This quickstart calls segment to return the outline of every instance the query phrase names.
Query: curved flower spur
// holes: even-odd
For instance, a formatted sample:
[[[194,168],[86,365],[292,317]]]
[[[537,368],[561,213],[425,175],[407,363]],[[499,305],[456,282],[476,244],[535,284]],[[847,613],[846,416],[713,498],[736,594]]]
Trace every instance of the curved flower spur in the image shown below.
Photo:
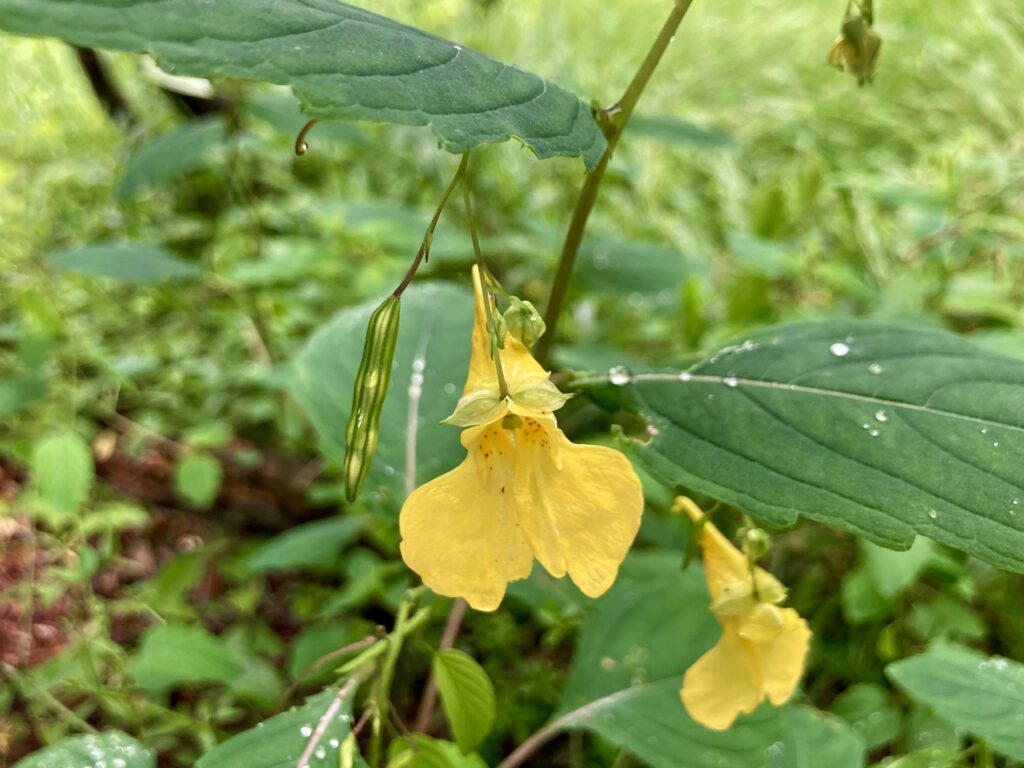
[[[558,390],[527,348],[500,323],[491,323],[500,335],[488,330],[488,318],[495,313],[490,292],[485,289],[479,268],[472,268],[476,302],[471,361],[463,396],[448,423],[465,428],[460,439],[469,455],[457,468],[419,487],[407,499],[400,513],[401,552],[405,561],[435,593],[464,598],[475,609],[488,611],[498,608],[509,582],[528,577],[535,557],[555,578],[568,574],[583,593],[595,598],[610,587],[639,527],[644,502],[639,479],[624,454],[608,447],[572,444],[557,425],[554,413],[569,398]],[[504,374],[504,386],[499,386],[498,362]]]

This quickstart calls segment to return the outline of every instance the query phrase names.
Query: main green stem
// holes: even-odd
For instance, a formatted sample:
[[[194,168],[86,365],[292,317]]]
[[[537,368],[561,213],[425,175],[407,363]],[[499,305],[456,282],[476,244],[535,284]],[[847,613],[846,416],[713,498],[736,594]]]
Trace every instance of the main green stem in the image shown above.
[[[620,101],[603,113],[608,119],[605,129],[607,147],[596,169],[587,176],[577,201],[561,253],[544,318],[548,332],[538,340],[536,356],[543,365],[547,363],[565,296],[585,230],[610,160],[643,92],[691,5],[693,0],[676,0],[674,7],[644,60]]]

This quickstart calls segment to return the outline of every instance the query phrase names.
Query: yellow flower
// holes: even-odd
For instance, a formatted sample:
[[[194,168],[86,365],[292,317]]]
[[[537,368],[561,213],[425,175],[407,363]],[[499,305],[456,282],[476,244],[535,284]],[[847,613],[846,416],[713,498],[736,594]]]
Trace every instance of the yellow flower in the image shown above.
[[[705,521],[701,530],[705,575],[712,602],[711,607],[723,629],[720,641],[685,672],[681,694],[682,702],[694,720],[713,730],[727,730],[739,715],[753,712],[766,697],[775,706],[781,705],[791,697],[801,677],[811,634],[806,621],[793,609],[778,606],[785,598],[786,588],[771,574],[756,566],[752,568],[746,556],[730,543],[709,521]],[[680,497],[676,502],[685,508],[695,522],[704,520],[703,514],[690,499]]]
[[[407,499],[400,514],[401,552],[405,561],[435,593],[464,598],[477,610],[494,610],[500,604],[509,582],[528,577],[535,557],[555,578],[568,574],[584,593],[594,598],[609,588],[638,529],[643,506],[642,487],[626,456],[611,448],[572,444],[558,427],[553,412],[569,398],[560,393],[526,347],[506,332],[499,353],[510,397],[501,398],[486,325],[485,300],[479,271],[473,268],[476,308],[470,365],[464,394],[448,422],[465,428],[460,439],[469,454],[459,467],[419,487]]]

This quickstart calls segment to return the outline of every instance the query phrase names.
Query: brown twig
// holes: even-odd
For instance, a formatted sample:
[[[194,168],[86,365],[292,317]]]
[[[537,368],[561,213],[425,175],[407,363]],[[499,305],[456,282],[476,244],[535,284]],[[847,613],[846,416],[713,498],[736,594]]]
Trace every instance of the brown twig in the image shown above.
[[[282,711],[294,695],[299,686],[311,675],[330,662],[345,656],[367,649],[380,639],[379,635],[369,635],[361,640],[325,654],[317,659],[301,672],[282,694],[279,700],[277,710]]]
[[[429,722],[437,703],[437,688],[435,676],[431,670],[428,678],[417,714],[413,731],[428,733]],[[467,604],[463,598],[458,598],[453,603],[443,635],[438,647],[439,651],[451,648],[454,644],[466,612]]]

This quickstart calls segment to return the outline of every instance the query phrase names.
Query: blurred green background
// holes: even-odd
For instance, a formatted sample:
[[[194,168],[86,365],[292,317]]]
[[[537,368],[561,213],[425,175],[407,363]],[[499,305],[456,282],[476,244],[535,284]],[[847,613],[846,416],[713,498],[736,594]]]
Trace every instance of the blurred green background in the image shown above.
[[[270,565],[254,566],[249,556],[273,535],[341,507],[338,464],[318,456],[318,441],[302,409],[281,388],[288,367],[310,335],[340,309],[383,296],[401,279],[457,159],[438,151],[427,129],[319,124],[309,136],[310,154],[296,158],[291,147],[304,121],[288,92],[233,82],[214,83],[233,106],[228,120],[184,120],[135,56],[101,53],[138,120],[117,124],[97,104],[72,49],[54,41],[0,38],[0,649],[12,684],[0,695],[0,754],[17,756],[69,730],[36,689],[46,689],[93,723],[130,724],[182,765],[227,733],[267,716],[287,683],[320,655],[388,622],[402,592],[413,581],[396,558],[394,510],[369,500],[355,510],[375,519],[351,530],[328,528],[336,546],[318,561],[271,552]],[[844,2],[696,1],[613,160],[578,266],[554,359],[562,368],[605,369],[616,364],[676,364],[766,323],[831,316],[870,316],[941,326],[1014,356],[1024,356],[1024,7],[1018,0],[880,2],[875,12],[883,52],[874,84],[864,87],[824,63],[844,12]],[[904,725],[874,736],[879,755],[917,746],[923,714],[890,697],[879,664],[937,636],[980,642],[986,650],[1024,658],[1019,579],[929,546],[926,553],[895,557],[813,525],[785,535],[776,564],[821,643],[806,687],[813,702],[827,708],[848,684],[870,686],[838,707],[847,714],[903,707]],[[613,102],[634,72],[666,13],[664,0],[374,2],[372,9],[534,71],[602,104]],[[472,183],[486,256],[505,287],[542,307],[583,164],[566,158],[539,162],[513,142],[475,151]],[[471,617],[464,637],[509,701],[488,748],[492,756],[528,735],[555,706],[584,607],[579,597],[542,580],[524,584],[503,612]],[[148,612],[207,627],[249,670],[244,681],[140,699],[127,682]],[[100,482],[89,481],[85,511],[73,519],[32,496],[30,473],[47,443],[72,431],[88,442]],[[458,213],[445,214],[420,279],[466,280],[472,253]],[[667,489],[648,488],[649,513],[640,546],[686,544],[682,524],[667,515]],[[97,243],[135,243],[136,272],[112,276],[102,254],[92,261],[76,249]],[[556,765],[610,764],[614,752],[573,742],[548,756]],[[581,408],[568,421],[567,430],[584,433],[596,422]],[[73,462],[74,447],[50,442],[52,454]]]

